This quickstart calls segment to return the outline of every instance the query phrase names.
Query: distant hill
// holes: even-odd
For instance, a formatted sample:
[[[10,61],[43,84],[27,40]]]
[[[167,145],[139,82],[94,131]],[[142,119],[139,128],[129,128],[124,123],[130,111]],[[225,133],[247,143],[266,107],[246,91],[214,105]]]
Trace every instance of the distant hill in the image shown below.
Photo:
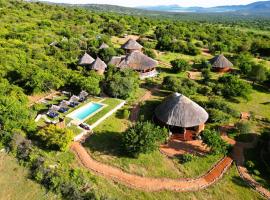
[[[174,12],[183,12],[204,13],[222,13],[233,12],[241,14],[246,14],[250,15],[255,14],[266,14],[270,15],[270,1],[259,1],[261,2],[257,2],[246,5],[241,5],[233,6],[235,5],[229,6],[222,6],[206,8],[200,7],[183,7],[176,5],[167,5],[169,6],[163,5],[159,6],[139,7],[137,8],[153,11]]]

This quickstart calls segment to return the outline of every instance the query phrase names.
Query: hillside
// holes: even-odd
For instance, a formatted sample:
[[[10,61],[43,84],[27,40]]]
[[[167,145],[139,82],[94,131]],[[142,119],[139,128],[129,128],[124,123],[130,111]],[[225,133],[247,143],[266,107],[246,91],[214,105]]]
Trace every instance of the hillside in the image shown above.
[[[260,1],[262,2],[257,2],[246,5],[241,5],[233,6],[235,5],[229,6],[222,6],[206,8],[200,7],[183,7],[176,5],[163,6],[159,6],[139,7],[139,8],[152,11],[176,12],[181,12],[202,13],[230,13],[248,15],[269,15],[270,13],[270,1]]]

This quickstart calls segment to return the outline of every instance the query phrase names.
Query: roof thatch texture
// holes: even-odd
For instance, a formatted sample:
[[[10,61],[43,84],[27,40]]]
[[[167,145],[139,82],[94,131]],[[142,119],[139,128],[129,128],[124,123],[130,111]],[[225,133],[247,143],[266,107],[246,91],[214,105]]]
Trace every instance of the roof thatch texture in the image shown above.
[[[168,125],[186,128],[190,127],[194,127],[202,124],[206,122],[209,116],[207,112],[201,107],[199,105],[183,95],[178,93],[173,93],[175,94],[170,95],[165,101],[156,108],[155,113],[156,116],[159,120]]]
[[[222,54],[217,56],[216,55],[213,59],[212,58],[210,62],[212,63],[212,67],[215,68],[224,68],[231,67],[234,65]]]
[[[144,47],[143,46],[139,44],[136,40],[130,39],[126,42],[126,43],[122,45],[122,48],[126,50],[140,50]]]
[[[79,96],[80,98],[84,98],[88,96],[88,93],[87,92],[83,90],[83,91],[80,92]]]
[[[81,98],[75,95],[73,95],[70,99],[69,101],[72,102],[78,102],[80,99]]]
[[[109,48],[109,44],[108,46],[107,44],[103,42],[99,48],[100,49],[104,49]]]
[[[83,66],[92,64],[92,63],[96,60],[89,55],[90,54],[85,53],[80,59],[78,63],[79,65]]]
[[[102,70],[100,71],[105,71],[105,70],[107,67],[108,66],[104,63],[106,62],[104,62],[99,58],[98,58],[91,64],[90,69],[99,71]]]
[[[56,105],[52,105],[49,110],[52,111],[57,111],[61,108],[60,107]]]
[[[157,67],[158,63],[157,61],[143,54],[143,53],[139,51],[135,51],[130,54],[127,55],[125,59],[121,61],[121,63],[117,66],[120,68],[131,68],[135,70],[140,70],[138,71],[152,69]]]
[[[61,107],[65,108],[69,106],[70,102],[65,100],[61,101],[62,102],[58,105]]]
[[[113,56],[109,62],[108,65],[118,66],[120,64],[123,59],[125,59],[126,56]]]

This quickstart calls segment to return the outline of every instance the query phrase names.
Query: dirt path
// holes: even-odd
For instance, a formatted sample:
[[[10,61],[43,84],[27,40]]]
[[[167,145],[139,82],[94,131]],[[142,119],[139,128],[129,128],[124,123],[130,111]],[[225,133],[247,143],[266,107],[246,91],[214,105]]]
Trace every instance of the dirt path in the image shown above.
[[[115,181],[130,187],[146,191],[157,191],[166,190],[183,192],[186,191],[196,191],[204,188],[209,186],[221,178],[223,175],[231,165],[233,161],[230,157],[226,157],[219,162],[208,172],[204,175],[200,177],[193,179],[179,179],[157,178],[149,178],[127,173],[118,168],[113,167],[99,162],[91,158],[91,157],[85,149],[80,143],[74,142],[71,147],[71,149],[76,155],[83,165],[88,169],[107,178]]]

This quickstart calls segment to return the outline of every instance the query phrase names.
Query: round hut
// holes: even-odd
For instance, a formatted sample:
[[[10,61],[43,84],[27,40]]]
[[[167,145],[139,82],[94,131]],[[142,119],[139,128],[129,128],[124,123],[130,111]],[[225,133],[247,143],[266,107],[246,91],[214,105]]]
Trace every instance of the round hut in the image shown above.
[[[209,116],[207,112],[199,105],[183,95],[178,93],[174,93],[164,100],[164,102],[159,105],[155,110],[154,114],[155,114],[154,118],[156,122],[160,124],[168,127],[172,133],[181,136],[180,138],[184,140],[193,140],[197,136],[203,131],[205,126],[205,122],[207,121]]]
[[[234,66],[233,65],[223,54],[215,56],[211,61],[210,61],[212,65],[212,69],[217,72],[228,72],[232,70],[230,69]]]
[[[105,71],[107,67],[108,66],[104,63],[106,62],[103,62],[99,57],[90,65],[90,69],[93,70],[97,71],[99,74],[104,74]]]
[[[128,53],[131,53],[135,51],[142,51],[143,47],[143,46],[139,44],[136,40],[132,39],[130,39],[124,44],[123,44],[121,48],[125,50],[127,54]]]
[[[133,52],[127,55],[117,66],[117,67],[122,68],[130,68],[138,72],[139,72],[141,78],[153,77],[157,75],[156,66],[157,68],[158,63],[157,61],[143,54],[142,52],[138,51],[133,51]]]
[[[80,59],[78,63],[78,65],[83,66],[89,66],[96,60],[89,55],[90,54],[85,53]]]

